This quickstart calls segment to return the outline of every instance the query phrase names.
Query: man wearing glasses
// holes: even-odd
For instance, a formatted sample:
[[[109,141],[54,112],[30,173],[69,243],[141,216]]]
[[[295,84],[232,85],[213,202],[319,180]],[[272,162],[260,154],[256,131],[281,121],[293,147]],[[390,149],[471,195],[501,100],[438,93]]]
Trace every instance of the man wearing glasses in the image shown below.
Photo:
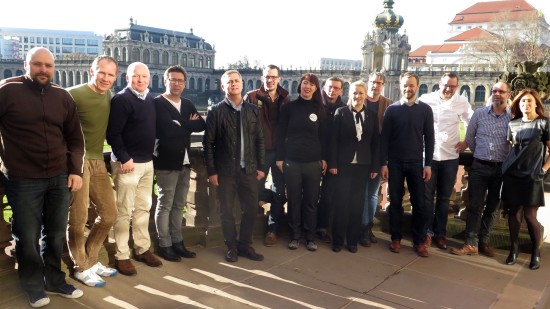
[[[465,151],[460,142],[460,124],[461,120],[467,127],[473,112],[471,106],[466,98],[458,94],[459,79],[456,73],[444,73],[439,83],[438,91],[422,95],[419,100],[428,104],[432,109],[434,117],[435,145],[432,164],[432,177],[425,185],[425,200],[428,211],[427,232],[425,246],[430,247],[433,240],[438,248],[446,250],[446,228],[448,216],[449,200],[455,183],[459,162],[459,152]],[[434,206],[434,195],[438,196]]]
[[[268,218],[267,231],[264,241],[264,245],[269,247],[275,245],[277,241],[277,232],[282,217],[284,213],[285,193],[285,187],[283,175],[277,167],[275,160],[275,155],[276,135],[279,118],[279,113],[282,105],[289,102],[288,91],[279,85],[280,79],[280,71],[278,67],[271,64],[263,70],[261,79],[263,84],[261,88],[249,92],[244,96],[244,100],[259,107],[265,146],[265,168],[264,172],[266,176],[258,181],[259,187],[259,202],[260,206],[270,201],[270,209]],[[267,175],[271,169],[271,190],[266,189],[265,186]]]
[[[379,174],[373,179],[368,179],[366,188],[364,206],[362,218],[362,229],[359,242],[362,246],[370,247],[372,243],[377,243],[377,240],[375,236],[372,232],[372,228],[374,223],[374,218],[378,205],[378,195],[381,179]],[[387,107],[393,103],[393,100],[387,98],[382,95],[384,89],[385,77],[382,73],[376,72],[371,72],[368,77],[367,101],[366,104],[368,109],[377,113],[379,126],[379,133],[381,133],[383,116]]]
[[[331,238],[327,232],[330,222],[333,202],[333,196],[336,189],[335,176],[327,172],[322,179],[321,191],[317,217],[317,235],[322,242],[331,243]],[[327,118],[327,128],[331,128],[334,118],[334,114],[337,109],[345,105],[341,98],[342,97],[344,81],[337,77],[331,77],[326,80],[321,92]]]
[[[510,150],[510,144],[507,139],[508,124],[511,119],[511,115],[509,103],[511,95],[509,85],[504,82],[497,82],[492,88],[492,96],[488,99],[492,104],[478,109],[474,112],[467,129],[465,140],[458,145],[459,150],[469,147],[473,153],[474,160],[469,175],[469,205],[466,223],[466,240],[463,246],[451,249],[451,253],[458,255],[477,255],[478,252],[490,257],[494,256],[494,250],[488,245],[490,233],[498,213],[498,209],[502,179],[501,171],[502,163],[506,158]],[[485,195],[486,193],[486,202],[484,207]]]
[[[188,258],[194,258],[197,254],[186,249],[183,240],[181,229],[184,210],[186,206],[190,182],[191,167],[190,162],[190,141],[191,133],[204,131],[206,127],[204,119],[199,114],[191,101],[181,97],[184,90],[187,78],[187,74],[182,67],[176,65],[168,68],[164,74],[165,92],[155,98],[156,122],[156,140],[153,160],[158,190],[158,202],[155,214],[155,221],[159,246],[158,255],[166,260],[175,262],[180,261],[181,257]]]

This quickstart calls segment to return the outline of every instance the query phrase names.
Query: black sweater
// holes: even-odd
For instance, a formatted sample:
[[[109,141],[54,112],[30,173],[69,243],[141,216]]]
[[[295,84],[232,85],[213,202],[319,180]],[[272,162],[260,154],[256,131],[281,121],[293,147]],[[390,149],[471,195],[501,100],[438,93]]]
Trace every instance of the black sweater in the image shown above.
[[[384,113],[381,144],[382,147],[381,158],[382,165],[387,165],[388,160],[392,160],[406,162],[422,162],[424,153],[424,166],[431,166],[434,149],[434,138],[433,113],[430,106],[422,102],[408,106],[398,101],[389,106]]]
[[[312,100],[306,100],[301,97],[287,104],[282,105],[278,129],[278,135],[276,161],[290,160],[303,163],[322,160],[326,160],[325,150],[328,139],[326,136],[326,117],[323,110],[320,112],[324,114],[319,115],[318,107],[318,103]]]
[[[204,119],[200,117],[196,120],[190,120],[190,116],[197,114],[197,110],[190,100],[181,97],[181,106],[179,112],[164,96],[160,95],[155,98],[156,117],[156,131],[157,137],[156,154],[154,158],[154,168],[160,170],[182,170],[186,150],[190,160],[190,139],[191,133],[204,131],[206,127]]]

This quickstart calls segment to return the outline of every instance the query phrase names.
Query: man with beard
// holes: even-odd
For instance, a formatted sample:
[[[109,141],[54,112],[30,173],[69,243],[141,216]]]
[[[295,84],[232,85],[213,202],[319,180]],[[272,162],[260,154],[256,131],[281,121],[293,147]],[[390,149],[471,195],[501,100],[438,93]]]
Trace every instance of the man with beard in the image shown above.
[[[261,120],[266,152],[265,156],[266,160],[264,172],[266,176],[259,180],[259,198],[260,204],[270,201],[267,231],[264,241],[264,245],[269,247],[275,245],[277,241],[277,232],[284,214],[285,192],[285,188],[283,175],[276,166],[275,155],[276,154],[275,147],[277,143],[276,133],[277,131],[281,106],[289,102],[288,91],[279,85],[281,79],[279,67],[273,65],[268,65],[263,71],[262,79],[263,85],[261,88],[248,92],[243,99],[259,107],[261,114]],[[271,191],[265,188],[266,177],[270,170],[272,179]]]
[[[32,307],[41,307],[49,304],[50,300],[46,293],[58,294],[67,298],[77,298],[83,295],[82,291],[66,283],[65,274],[61,269],[61,259],[68,216],[68,210],[71,193],[79,190],[82,185],[84,146],[82,131],[75,104],[70,94],[56,84],[51,83],[55,68],[53,55],[47,48],[38,47],[30,49],[23,64],[27,74],[0,81],[0,133],[2,137],[0,152],[1,170],[6,178],[6,189],[8,200],[13,212],[12,225],[12,232],[15,243],[19,281]]]
[[[448,219],[449,200],[455,183],[459,163],[458,159],[459,153],[465,151],[460,142],[460,124],[461,120],[467,127],[473,111],[467,99],[456,92],[459,87],[459,79],[456,73],[445,73],[439,83],[439,90],[421,96],[420,101],[427,103],[433,110],[434,118],[435,142],[434,155],[432,165],[432,178],[426,183],[425,196],[426,207],[428,211],[428,221],[426,241],[426,246],[431,247],[432,238],[439,249],[446,249],[446,227]],[[436,201],[434,206],[435,195],[437,195]]]
[[[419,88],[419,79],[417,75],[406,71],[400,77],[400,86],[403,96],[399,101],[392,104],[386,110],[383,121],[381,144],[381,178],[388,181],[390,201],[389,210],[389,219],[391,236],[390,251],[400,253],[402,235],[403,217],[404,210],[402,204],[404,192],[404,182],[406,179],[410,195],[410,201],[412,205],[412,232],[414,248],[418,255],[422,257],[429,257],[425,244],[427,210],[424,201],[425,182],[429,181],[431,177],[431,168],[434,146],[434,132],[432,108],[417,99],[417,92]]]
[[[465,229],[466,233],[466,240],[463,246],[451,249],[451,253],[458,255],[476,255],[480,253],[490,257],[494,256],[494,250],[488,244],[491,230],[498,215],[498,206],[500,202],[500,193],[502,182],[502,176],[501,171],[502,163],[506,158],[510,150],[510,144],[507,138],[508,124],[511,119],[511,113],[509,103],[511,92],[510,86],[504,82],[497,82],[492,88],[492,95],[489,99],[490,105],[478,109],[474,112],[467,129],[465,140],[458,146],[464,148],[469,147],[473,154],[474,159],[469,175],[469,205]]]

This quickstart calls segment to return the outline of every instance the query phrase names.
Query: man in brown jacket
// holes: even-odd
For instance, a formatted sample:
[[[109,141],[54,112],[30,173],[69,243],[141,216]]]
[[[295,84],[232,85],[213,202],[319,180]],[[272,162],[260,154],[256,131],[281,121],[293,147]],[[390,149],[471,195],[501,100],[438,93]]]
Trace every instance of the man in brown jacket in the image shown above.
[[[277,242],[277,230],[284,212],[283,206],[285,202],[285,188],[283,176],[275,164],[275,151],[277,127],[281,105],[289,102],[288,91],[279,85],[281,79],[279,67],[272,65],[268,65],[264,70],[261,78],[263,83],[261,88],[249,92],[245,95],[244,100],[256,105],[260,108],[260,114],[265,143],[266,157],[265,165],[266,169],[264,172],[266,176],[259,181],[259,202],[261,206],[266,202],[271,202],[268,220],[268,228],[264,243],[267,247],[272,246]],[[270,169],[271,173],[272,184],[270,190],[265,188],[265,182]]]

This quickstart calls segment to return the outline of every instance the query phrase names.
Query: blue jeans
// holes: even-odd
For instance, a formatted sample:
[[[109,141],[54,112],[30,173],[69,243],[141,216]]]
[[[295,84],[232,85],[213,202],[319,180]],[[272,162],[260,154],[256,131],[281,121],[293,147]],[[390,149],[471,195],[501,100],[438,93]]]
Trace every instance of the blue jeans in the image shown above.
[[[18,263],[18,274],[21,286],[29,294],[40,293],[45,290],[55,290],[65,283],[65,274],[61,269],[61,259],[68,219],[68,211],[71,193],[67,186],[67,173],[49,178],[32,179],[15,177],[7,175],[6,190],[9,203],[13,209],[12,228],[12,234],[15,241],[16,255]]]
[[[410,201],[412,205],[412,236],[414,246],[425,243],[426,227],[426,222],[427,212],[424,200],[424,193],[425,187],[423,179],[423,164],[420,162],[410,162],[390,161],[388,165],[389,173],[388,183],[390,200],[389,211],[390,231],[392,240],[402,240],[403,215],[404,211],[402,203],[404,192],[404,181],[407,181],[408,188],[410,195]]]
[[[466,227],[466,244],[476,246],[481,242],[487,244],[489,240],[490,233],[493,226],[498,215],[498,208],[500,201],[500,192],[502,183],[501,164],[497,165],[487,165],[482,163],[478,160],[474,159],[471,170],[468,176],[469,205],[467,214]]]
[[[446,237],[446,227],[448,219],[449,200],[456,180],[456,176],[458,169],[458,159],[452,159],[454,160],[432,161],[432,172],[431,179],[425,185],[425,201],[428,212],[427,231],[428,236]],[[434,206],[434,196],[437,195],[436,201]]]
[[[281,220],[284,213],[284,205],[286,202],[284,177],[276,165],[275,155],[276,155],[275,150],[266,150],[266,166],[268,169],[264,178],[258,181],[259,185],[259,200],[262,201],[271,202],[268,220],[268,231],[277,232]],[[265,184],[269,170],[271,171],[272,182],[270,190],[265,188]]]
[[[174,170],[155,170],[158,189],[158,202],[155,213],[155,223],[160,247],[170,247],[174,243],[179,243],[183,241],[182,232],[182,225],[184,210],[187,203],[187,197],[190,185],[190,167],[183,167],[182,171]]]
[[[373,223],[377,208],[378,204],[378,198],[381,179],[379,173],[373,180],[369,176],[365,189],[365,194],[363,210],[362,215],[362,225],[366,226]]]

